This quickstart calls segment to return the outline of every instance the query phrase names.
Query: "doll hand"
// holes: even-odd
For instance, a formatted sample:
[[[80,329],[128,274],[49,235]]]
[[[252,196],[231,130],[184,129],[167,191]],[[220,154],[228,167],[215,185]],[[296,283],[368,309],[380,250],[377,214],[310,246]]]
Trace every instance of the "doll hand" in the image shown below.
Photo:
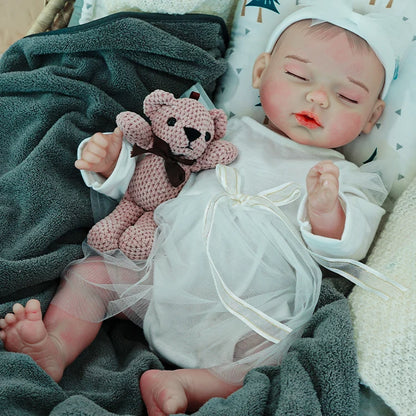
[[[116,128],[112,134],[95,133],[87,143],[82,151],[81,158],[75,162],[75,165],[78,169],[92,171],[98,173],[107,178],[111,175],[116,165],[121,149],[123,135],[119,128]]]
[[[313,167],[309,172],[306,179],[308,198],[308,210],[309,210],[317,214],[326,213],[332,211],[338,199],[339,185],[338,183],[339,173],[338,167],[330,161],[322,161]]]
[[[332,238],[341,238],[345,223],[345,214],[338,198],[339,188],[339,169],[330,161],[322,161],[316,165],[309,171],[306,181],[308,197],[307,204],[308,213],[313,233],[319,235]]]

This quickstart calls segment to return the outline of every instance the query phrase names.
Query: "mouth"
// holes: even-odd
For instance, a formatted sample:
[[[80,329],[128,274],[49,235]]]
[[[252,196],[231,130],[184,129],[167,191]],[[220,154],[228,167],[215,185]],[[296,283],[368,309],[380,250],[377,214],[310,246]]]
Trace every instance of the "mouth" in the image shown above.
[[[322,125],[317,115],[311,112],[306,111],[302,111],[302,112],[294,114],[296,119],[300,125],[301,125],[310,129],[315,129],[321,127],[322,127]]]

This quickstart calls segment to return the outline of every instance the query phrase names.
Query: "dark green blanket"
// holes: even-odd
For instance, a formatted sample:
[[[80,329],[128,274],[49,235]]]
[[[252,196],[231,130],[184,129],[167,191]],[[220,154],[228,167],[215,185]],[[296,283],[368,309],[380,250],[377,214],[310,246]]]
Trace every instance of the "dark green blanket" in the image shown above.
[[[213,93],[218,78],[227,69],[223,57],[228,36],[220,19],[206,16],[176,16],[121,14],[79,27],[25,38],[13,45],[0,61],[0,215],[0,315],[4,315],[16,301],[24,302],[31,297],[37,297],[45,309],[54,293],[62,269],[72,260],[82,255],[81,244],[93,222],[90,203],[90,195],[73,165],[79,142],[94,132],[113,130],[116,113],[126,110],[141,112],[143,97],[156,88],[168,90],[178,96],[196,82],[200,82],[209,94]],[[280,367],[254,370],[248,375],[244,387],[226,400],[213,399],[200,410],[199,415],[354,415],[358,407],[358,380],[349,309],[345,298],[330,285],[324,284],[319,307],[303,338],[297,342]],[[28,356],[6,352],[0,347],[0,415],[146,415],[137,385],[140,374],[148,368],[162,368],[163,364],[148,348],[140,330],[130,323],[111,320],[104,324],[96,340],[66,371],[61,382],[57,385]]]
[[[223,56],[227,39],[227,33],[220,19],[201,16],[181,16],[121,14],[84,26],[25,38],[11,47],[0,61],[0,108],[2,121],[0,125],[0,283],[2,303],[42,292],[56,280],[64,266],[71,260],[81,255],[80,245],[92,223],[89,192],[82,182],[79,172],[74,167],[77,147],[81,140],[97,131],[109,131],[115,129],[115,116],[123,110],[141,111],[144,97],[156,88],[168,90],[178,96],[196,82],[200,82],[208,93],[213,93],[218,77],[227,69]]]

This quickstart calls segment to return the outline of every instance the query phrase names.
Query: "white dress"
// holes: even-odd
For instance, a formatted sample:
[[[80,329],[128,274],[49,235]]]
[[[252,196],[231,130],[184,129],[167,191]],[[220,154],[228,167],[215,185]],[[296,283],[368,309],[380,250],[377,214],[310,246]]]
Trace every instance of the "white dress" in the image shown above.
[[[250,368],[278,362],[312,315],[319,295],[321,280],[320,268],[311,253],[337,258],[361,259],[367,252],[384,211],[379,205],[387,195],[378,175],[364,172],[348,161],[338,151],[301,145],[279,135],[249,118],[230,120],[226,137],[239,148],[239,157],[230,166],[204,171],[192,176],[178,197],[162,204],[155,210],[155,219],[158,225],[154,246],[148,260],[134,263],[118,252],[102,256],[112,283],[99,284],[69,268],[65,276],[67,285],[80,280],[87,286],[97,287],[105,293],[106,317],[122,312],[141,326],[152,349],[165,359],[181,367],[192,368],[210,368],[229,381],[240,382]],[[340,198],[346,213],[346,225],[341,241],[313,235],[305,213],[305,178],[311,167],[321,160],[332,160],[340,168]],[[57,297],[56,304],[88,320],[98,320],[103,318],[63,300]],[[86,264],[92,257],[88,257],[80,262]],[[117,184],[117,177],[110,180]]]

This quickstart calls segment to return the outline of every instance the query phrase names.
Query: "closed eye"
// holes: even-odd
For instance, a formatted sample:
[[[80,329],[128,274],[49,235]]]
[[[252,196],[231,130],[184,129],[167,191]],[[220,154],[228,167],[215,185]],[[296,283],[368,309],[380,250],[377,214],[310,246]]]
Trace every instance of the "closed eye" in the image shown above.
[[[358,101],[350,98],[344,95],[340,94],[337,95],[341,98],[341,99],[353,104],[358,104]]]
[[[286,75],[287,73],[288,75],[301,80],[304,81],[308,81],[308,79],[297,74],[289,71],[285,71]]]

